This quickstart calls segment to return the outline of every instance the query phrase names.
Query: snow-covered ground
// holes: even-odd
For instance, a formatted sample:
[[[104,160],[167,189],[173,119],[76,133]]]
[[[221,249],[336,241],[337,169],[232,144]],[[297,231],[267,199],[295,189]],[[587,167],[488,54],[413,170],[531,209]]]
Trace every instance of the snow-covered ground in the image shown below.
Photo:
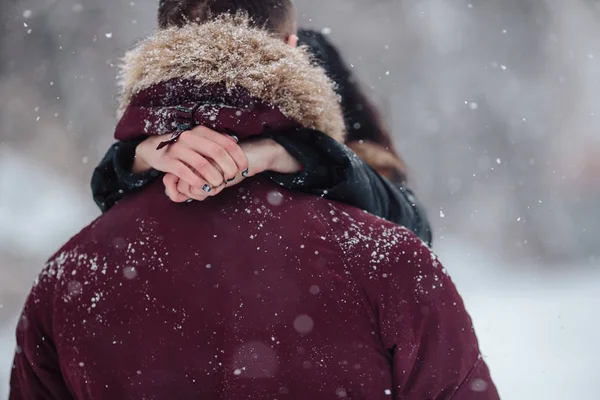
[[[0,146],[0,255],[4,248],[30,255],[48,258],[52,252],[58,250],[58,246],[90,221],[94,214],[99,214],[92,203],[90,190],[84,187],[76,189],[64,179],[50,172],[42,165],[38,165],[33,159],[20,156],[6,147]]]
[[[551,272],[547,269],[530,266],[503,265],[492,256],[484,253],[475,254],[463,244],[450,241],[440,243],[438,252],[462,294],[475,325],[482,349],[502,398],[510,400],[594,400],[600,398],[597,385],[600,378],[600,267],[593,271],[588,267],[571,266],[559,272]]]
[[[600,322],[598,322],[600,305],[600,267],[594,271],[574,266],[564,269],[559,273],[528,265],[505,265],[496,255],[475,250],[463,242],[447,239],[436,242],[436,249],[462,294],[474,321],[484,354],[503,399],[514,400],[593,400],[599,398],[597,383],[600,379]],[[79,191],[62,182],[50,180],[42,168],[31,167],[31,163],[16,159],[10,159],[3,154],[0,161],[0,238],[14,248],[46,256],[70,235],[91,220],[92,209],[89,193]],[[6,398],[14,341],[13,329],[19,310],[13,309],[10,321],[0,322],[0,399]],[[18,186],[17,182],[10,183],[7,171],[19,171],[20,176],[28,176],[28,184],[21,188],[35,187],[31,196],[9,194],[5,189]],[[0,297],[5,289],[0,284]],[[0,277],[7,272],[0,269]]]
[[[8,396],[8,387],[13,354],[15,345],[14,334],[14,330],[9,324],[0,329],[0,399],[6,399]]]

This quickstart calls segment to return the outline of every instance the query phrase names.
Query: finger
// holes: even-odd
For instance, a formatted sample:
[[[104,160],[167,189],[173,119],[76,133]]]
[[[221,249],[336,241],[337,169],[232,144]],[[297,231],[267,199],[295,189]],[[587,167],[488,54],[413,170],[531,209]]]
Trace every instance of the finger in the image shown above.
[[[201,189],[194,190],[193,186],[181,179],[177,179],[173,185],[174,187],[174,191],[178,194],[177,198],[177,202],[182,202],[203,201],[211,195],[205,191]]]
[[[180,179],[176,175],[168,173],[163,178],[163,182],[165,186],[165,192],[167,195],[173,202],[180,203],[187,201],[188,197],[180,193],[177,188],[178,183]]]
[[[225,180],[222,172],[218,168],[214,166],[210,160],[188,147],[184,146],[180,146],[173,150],[172,157],[175,157],[185,168],[178,164],[176,174],[193,186],[203,188],[207,183],[210,188],[220,186]]]
[[[176,190],[184,196],[185,198],[198,201],[203,201],[210,196],[216,191],[206,183],[203,184],[202,187],[196,187],[191,185],[187,182],[183,180],[179,180],[177,184]]]
[[[187,135],[191,144],[195,138],[201,137],[207,139],[223,148],[227,154],[233,161],[237,167],[236,174],[230,175],[225,175],[229,178],[232,178],[248,168],[248,160],[245,153],[238,144],[238,138],[223,134],[217,132],[205,127],[198,127],[193,130],[191,135]],[[222,168],[220,160],[212,158],[219,163]],[[223,169],[224,172],[228,173],[230,172]]]
[[[190,199],[197,201],[203,201],[212,196],[201,189],[197,189],[192,186],[190,192]]]
[[[180,179],[177,184],[177,191],[188,199],[192,198],[191,191],[190,193],[191,186],[183,180]]]
[[[223,189],[227,187],[226,185],[221,185],[220,187],[214,188],[208,193],[201,189],[196,187],[191,187],[190,192],[191,196],[190,197],[200,201],[202,201],[209,197],[213,197],[217,195],[223,191]]]
[[[185,143],[190,149],[211,161],[222,173],[223,179],[228,180],[233,178],[240,173],[235,162],[224,147],[223,147],[218,143],[204,137],[192,137]],[[238,146],[230,139],[225,138],[229,145]]]
[[[195,200],[202,201],[211,196],[212,194],[217,192],[214,188],[209,192],[203,189],[195,188],[183,180],[179,180],[177,187],[178,192],[184,195],[186,198]]]
[[[248,161],[245,153],[239,145],[239,139],[236,135],[221,134],[207,128],[203,132],[204,137],[218,144],[226,150],[228,154],[232,157],[241,172],[248,168]]]
[[[167,171],[175,175],[193,186],[204,188],[209,191],[214,186],[220,185],[223,181],[223,175],[207,159],[184,146],[179,146],[169,155],[172,157],[166,167]]]

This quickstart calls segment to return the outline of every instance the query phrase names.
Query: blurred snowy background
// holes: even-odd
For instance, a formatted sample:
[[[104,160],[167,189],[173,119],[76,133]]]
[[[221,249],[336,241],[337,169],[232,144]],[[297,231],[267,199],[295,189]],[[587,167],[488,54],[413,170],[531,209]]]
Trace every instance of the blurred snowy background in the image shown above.
[[[464,296],[501,395],[508,400],[598,399],[600,370],[600,132],[600,1],[588,0],[297,0],[302,26],[323,29],[339,47],[385,115],[401,151],[412,168],[412,184],[427,207],[436,231],[434,246]],[[115,65],[125,49],[153,30],[157,1],[143,2],[108,0],[4,0],[0,1],[0,225],[0,398],[6,397],[13,347],[13,327],[30,284],[45,259],[63,242],[98,215],[87,186],[92,169],[111,142],[115,106]]]

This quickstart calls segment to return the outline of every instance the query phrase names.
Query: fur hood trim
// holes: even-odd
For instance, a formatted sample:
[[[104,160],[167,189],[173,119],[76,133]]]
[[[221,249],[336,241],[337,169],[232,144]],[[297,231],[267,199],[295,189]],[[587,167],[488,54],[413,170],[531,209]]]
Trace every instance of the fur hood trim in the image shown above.
[[[195,80],[203,84],[224,83],[229,90],[241,87],[247,90],[251,96],[278,108],[285,116],[305,127],[322,131],[342,143],[345,135],[345,127],[338,95],[334,92],[334,84],[326,75],[323,69],[313,64],[310,56],[304,48],[293,48],[263,30],[253,28],[247,18],[239,15],[234,17],[224,17],[201,25],[191,24],[181,28],[172,28],[158,31],[125,55],[119,74],[120,97],[119,118],[135,94],[157,84],[176,78]]]

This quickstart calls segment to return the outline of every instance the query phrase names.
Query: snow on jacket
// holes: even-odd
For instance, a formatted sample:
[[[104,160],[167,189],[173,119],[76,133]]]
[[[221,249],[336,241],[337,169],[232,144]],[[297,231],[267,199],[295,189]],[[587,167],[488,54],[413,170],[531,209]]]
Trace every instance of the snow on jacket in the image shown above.
[[[17,328],[17,349],[11,381],[10,399],[325,399],[491,400],[499,398],[480,353],[470,319],[450,278],[427,246],[406,229],[349,206],[306,194],[288,191],[263,178],[255,178],[202,203],[174,204],[165,196],[160,181],[128,197],[80,232],[49,260],[32,289]],[[343,122],[330,84],[322,71],[312,66],[301,50],[291,48],[239,21],[223,20],[159,33],[128,55],[124,77],[123,116],[116,132],[117,139],[126,139],[141,126],[163,127],[167,133],[182,117],[245,137],[295,126],[314,128],[340,139]]]

